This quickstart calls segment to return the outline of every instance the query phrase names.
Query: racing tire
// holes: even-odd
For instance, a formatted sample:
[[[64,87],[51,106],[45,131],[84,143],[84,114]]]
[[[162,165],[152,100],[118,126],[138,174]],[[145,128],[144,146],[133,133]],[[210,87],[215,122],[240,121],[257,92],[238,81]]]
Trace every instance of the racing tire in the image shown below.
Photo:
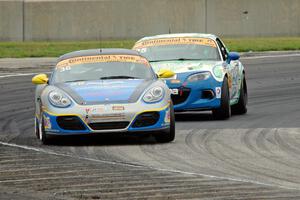
[[[157,142],[162,143],[167,143],[173,141],[175,138],[175,115],[172,101],[170,104],[170,126],[168,130],[166,131],[164,131],[154,135],[155,138]]]
[[[225,120],[231,117],[231,113],[230,99],[229,92],[228,80],[226,76],[223,81],[223,82],[221,90],[221,104],[220,108],[212,110],[213,118],[219,120]]]
[[[35,118],[35,132],[37,139],[40,139],[39,130],[39,125],[38,120],[39,119]]]
[[[41,117],[39,125],[39,138],[42,143],[43,144],[45,145],[50,144],[50,140],[48,135],[46,134],[44,124],[43,114],[40,115],[43,117]]]
[[[246,114],[247,112],[247,104],[248,100],[247,89],[246,80],[244,76],[242,83],[241,84],[241,85],[239,98],[238,103],[232,106],[232,113],[234,114],[243,115],[241,114]]]

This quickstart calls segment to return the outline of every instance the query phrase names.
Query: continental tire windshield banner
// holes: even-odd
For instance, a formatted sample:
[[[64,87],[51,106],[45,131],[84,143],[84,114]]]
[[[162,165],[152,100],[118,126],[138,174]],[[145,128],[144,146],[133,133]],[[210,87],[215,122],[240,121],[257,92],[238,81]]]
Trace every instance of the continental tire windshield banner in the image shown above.
[[[95,56],[89,56],[77,57],[64,60],[60,61],[56,66],[56,68],[58,68],[75,65],[80,64],[94,63],[105,62],[128,62],[142,64],[149,65],[148,61],[144,58],[140,56],[130,55],[97,55]]]
[[[137,43],[136,44],[133,49],[138,49],[156,46],[173,45],[190,45],[192,44],[197,45],[201,45],[208,46],[216,48],[216,44],[214,40],[207,38],[200,38],[182,37],[175,37],[173,38],[164,38],[147,40],[141,41]]]

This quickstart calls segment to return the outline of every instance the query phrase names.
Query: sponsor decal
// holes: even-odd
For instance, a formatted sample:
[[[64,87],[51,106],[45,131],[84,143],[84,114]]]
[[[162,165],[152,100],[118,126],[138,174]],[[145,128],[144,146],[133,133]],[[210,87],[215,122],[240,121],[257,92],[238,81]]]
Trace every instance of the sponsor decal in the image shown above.
[[[228,85],[231,90],[232,86],[232,80],[233,82],[232,77],[229,73],[228,76]]]
[[[139,49],[137,49],[135,50],[141,53],[146,53],[147,52],[147,48],[143,48]]]
[[[121,111],[125,110],[124,106],[112,106],[112,110],[117,111]]]
[[[44,118],[44,128],[47,129],[51,129],[52,126],[51,123],[50,117],[48,117],[44,115],[43,120]]]
[[[85,109],[87,116],[92,109],[90,108],[85,108]]]
[[[86,115],[84,121],[86,122],[84,123],[89,123],[89,114],[92,109],[93,108],[85,108]]]
[[[109,104],[105,104],[107,105],[103,105],[95,107],[89,109],[89,113],[88,117],[90,121],[101,120],[124,120],[125,118],[125,114],[121,112],[125,110],[125,107],[116,105],[113,106]],[[118,113],[110,113],[113,111],[119,111]]]
[[[233,97],[237,96],[238,98],[237,94],[239,90],[238,86],[236,85],[232,87],[232,92],[231,96]]]
[[[178,89],[170,89],[171,94],[176,95],[178,95],[179,91],[178,93]]]
[[[216,98],[221,98],[221,87],[217,87],[215,88]]]
[[[165,114],[164,122],[166,123],[170,123],[170,108],[168,108]]]
[[[77,82],[68,83],[71,85],[69,86],[82,86],[87,85],[85,81],[79,81]]]
[[[91,63],[108,62],[129,62],[133,63],[144,64],[148,66],[150,66],[149,62],[144,58],[140,56],[130,55],[97,55],[95,56],[89,56],[77,57],[64,60],[60,61],[55,67],[61,71],[71,70],[70,69],[70,68],[72,65],[83,64]]]
[[[96,114],[103,113],[105,110],[105,106],[100,106],[102,107],[95,107],[91,109],[91,114]]]
[[[92,114],[90,117],[90,119],[94,121],[99,120],[103,121],[112,120],[124,120],[126,119],[125,114],[121,113],[118,113],[114,114]]]
[[[182,37],[175,37],[173,38],[164,38],[156,39],[141,41],[135,44],[136,45],[132,48],[135,49],[141,49],[149,47],[157,46],[172,45],[198,45],[209,46],[215,48],[217,47],[215,41],[211,39],[207,38],[200,38]]]
[[[63,67],[59,68],[59,71],[62,72],[71,70],[71,67],[69,66],[61,66]]]
[[[54,129],[49,129],[49,131],[58,133],[59,132],[61,131]]]
[[[177,84],[180,83],[181,83],[181,81],[177,79],[173,79],[169,82]]]

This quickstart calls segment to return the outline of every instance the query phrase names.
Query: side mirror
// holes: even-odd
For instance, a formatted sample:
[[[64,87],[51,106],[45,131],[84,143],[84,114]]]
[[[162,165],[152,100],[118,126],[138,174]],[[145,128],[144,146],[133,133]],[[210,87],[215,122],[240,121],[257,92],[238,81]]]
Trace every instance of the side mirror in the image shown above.
[[[229,64],[230,62],[230,61],[234,60],[238,60],[240,57],[240,55],[236,52],[229,52],[228,55],[228,60],[227,58],[228,62]]]
[[[35,76],[32,78],[32,83],[35,84],[47,84],[48,82],[48,78],[46,74],[39,74]]]
[[[170,78],[174,76],[176,74],[172,71],[167,69],[161,69],[157,72],[158,78]]]

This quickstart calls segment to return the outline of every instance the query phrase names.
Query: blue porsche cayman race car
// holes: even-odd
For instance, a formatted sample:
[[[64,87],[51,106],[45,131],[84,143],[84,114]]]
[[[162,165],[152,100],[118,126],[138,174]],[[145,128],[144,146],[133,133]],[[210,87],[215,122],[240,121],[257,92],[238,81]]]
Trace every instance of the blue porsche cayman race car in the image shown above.
[[[163,73],[164,70],[170,70],[174,72],[174,76],[165,80],[172,92],[172,98],[175,111],[185,111],[212,110],[213,116],[217,119],[226,119],[230,117],[232,112],[238,114],[243,114],[247,112],[247,88],[244,68],[242,64],[239,60],[239,55],[233,52],[229,52],[220,38],[210,34],[166,34],[143,38],[134,45],[133,49],[138,51],[149,60],[154,70],[158,73]]]
[[[169,142],[173,140],[175,136],[174,114],[172,102],[170,98],[170,91],[166,84],[155,74],[148,61],[137,52],[132,50],[116,49],[94,49],[74,52],[63,55],[59,58],[55,68],[48,80],[47,74],[40,74],[33,77],[32,82],[37,85],[35,99],[36,113],[35,122],[36,124],[35,129],[37,137],[44,143],[49,142],[49,135],[64,135],[87,134],[110,132],[125,132],[129,133],[140,132],[147,132],[153,134],[158,142]],[[174,74],[165,72],[161,77],[166,78]]]

